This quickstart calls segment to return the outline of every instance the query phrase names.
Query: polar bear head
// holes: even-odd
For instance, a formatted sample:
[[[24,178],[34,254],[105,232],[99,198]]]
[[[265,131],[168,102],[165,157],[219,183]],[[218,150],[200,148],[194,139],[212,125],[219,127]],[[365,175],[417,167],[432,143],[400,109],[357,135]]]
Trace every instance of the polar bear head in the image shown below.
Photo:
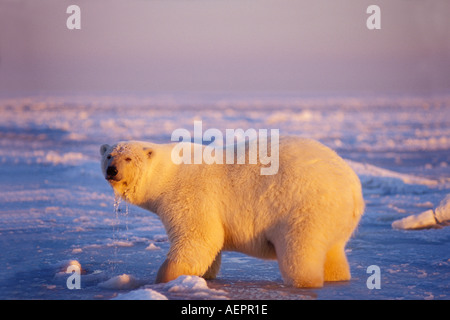
[[[101,169],[106,180],[110,183],[113,188],[115,193],[126,199],[134,192],[141,178],[144,174],[144,170],[147,170],[151,165],[151,160],[154,152],[152,147],[145,143],[134,141],[128,142],[120,142],[112,146],[105,144],[100,147],[100,153],[102,157],[101,164]]]

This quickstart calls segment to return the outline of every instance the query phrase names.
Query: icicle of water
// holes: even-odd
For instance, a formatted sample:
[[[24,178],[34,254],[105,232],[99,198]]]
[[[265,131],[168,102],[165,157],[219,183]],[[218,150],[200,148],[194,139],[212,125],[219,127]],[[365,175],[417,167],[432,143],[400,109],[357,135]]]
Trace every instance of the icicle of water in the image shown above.
[[[115,217],[113,223],[113,232],[112,241],[113,241],[112,245],[114,248],[114,255],[113,259],[109,263],[111,266],[111,272],[114,274],[116,270],[116,265],[119,260],[118,253],[118,249],[121,236],[123,237],[120,232],[120,222],[121,216],[125,216],[126,238],[127,243],[128,241],[128,224],[129,206],[125,199],[119,194],[115,194],[114,203],[114,211]],[[121,207],[123,202],[125,204],[125,208]]]
[[[117,259],[118,261],[117,253],[118,255],[117,238],[117,233],[119,229],[119,225],[120,221],[119,220],[119,216],[120,206],[122,199],[119,194],[115,194],[114,203],[114,210],[115,218],[113,222],[113,238],[114,256],[113,261],[109,261],[112,266],[112,270],[110,270],[114,273],[115,271],[115,267]]]
[[[118,214],[120,205],[122,198],[119,196],[121,195],[115,194],[114,203],[114,210],[116,218],[116,219],[118,218]]]
[[[116,194],[115,196],[114,203],[114,207],[115,219],[113,225],[113,237],[117,236],[116,235],[116,232],[118,230],[118,226],[116,230],[116,226],[120,225],[118,224],[120,223],[119,219],[120,205],[122,200],[121,196]]]
[[[128,202],[125,201],[125,217],[126,233],[126,238],[127,242],[129,240],[128,237],[128,221],[129,207]]]

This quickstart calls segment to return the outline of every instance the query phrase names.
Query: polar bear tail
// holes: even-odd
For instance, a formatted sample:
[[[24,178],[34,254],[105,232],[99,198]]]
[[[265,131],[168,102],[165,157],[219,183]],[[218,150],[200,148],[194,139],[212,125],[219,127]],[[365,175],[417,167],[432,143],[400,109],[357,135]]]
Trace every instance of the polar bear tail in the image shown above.
[[[358,223],[360,219],[364,213],[365,209],[365,204],[362,193],[362,188],[360,183],[359,181],[358,186],[358,187],[353,193],[354,207],[353,216],[357,223]]]

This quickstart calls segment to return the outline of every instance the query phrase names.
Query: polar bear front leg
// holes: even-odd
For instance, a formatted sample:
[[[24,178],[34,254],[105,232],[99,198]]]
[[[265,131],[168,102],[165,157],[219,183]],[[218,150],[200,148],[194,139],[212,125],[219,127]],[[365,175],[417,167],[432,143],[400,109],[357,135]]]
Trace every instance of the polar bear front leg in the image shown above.
[[[219,252],[211,265],[208,269],[203,275],[202,277],[207,280],[210,280],[215,279],[220,269],[221,263],[221,252]]]
[[[168,259],[166,259],[159,269],[157,275],[155,283],[165,283],[173,280],[177,278],[182,275],[195,275],[189,267],[188,265],[176,261],[172,261]]]
[[[189,240],[184,241],[180,239],[177,243],[172,245],[169,251],[167,258],[161,266],[157,274],[156,283],[168,282],[177,278],[182,275],[189,275],[202,276],[208,279],[214,278],[220,269],[221,256],[220,252],[221,248],[220,246],[214,246],[209,243],[207,244]]]
[[[209,268],[210,265],[214,265],[213,259],[214,256],[208,260],[210,261],[205,263],[205,259],[201,259],[204,261],[197,261],[193,262],[186,259],[179,259],[167,258],[161,266],[158,271],[156,279],[156,283],[167,282],[171,281],[177,278],[182,275],[191,275],[207,277],[207,279],[212,279],[217,273],[219,268]]]

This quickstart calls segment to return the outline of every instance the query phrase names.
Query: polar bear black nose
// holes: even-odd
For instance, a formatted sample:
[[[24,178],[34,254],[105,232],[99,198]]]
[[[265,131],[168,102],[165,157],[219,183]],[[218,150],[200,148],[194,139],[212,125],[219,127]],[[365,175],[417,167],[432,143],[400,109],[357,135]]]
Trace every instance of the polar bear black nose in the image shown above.
[[[115,177],[117,175],[118,171],[116,167],[114,166],[109,166],[106,171],[107,177]]]

